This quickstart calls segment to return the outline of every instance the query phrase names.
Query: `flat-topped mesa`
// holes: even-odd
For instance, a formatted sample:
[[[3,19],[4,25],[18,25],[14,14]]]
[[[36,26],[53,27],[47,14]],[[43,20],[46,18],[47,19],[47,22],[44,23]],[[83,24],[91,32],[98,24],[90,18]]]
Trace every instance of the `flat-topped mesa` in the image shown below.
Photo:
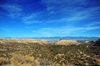
[[[0,38],[0,42],[2,43],[3,42],[12,42],[25,43],[36,43],[43,44],[44,43],[45,44],[49,42],[46,40],[40,40],[28,39],[18,39],[14,38],[10,39],[4,39]]]
[[[85,43],[89,43],[89,41],[85,41]]]
[[[60,40],[54,43],[57,45],[70,45],[74,44],[78,45],[79,43],[75,40],[67,40],[64,39]]]
[[[49,42],[46,40],[35,40],[31,42],[42,44],[47,44]]]

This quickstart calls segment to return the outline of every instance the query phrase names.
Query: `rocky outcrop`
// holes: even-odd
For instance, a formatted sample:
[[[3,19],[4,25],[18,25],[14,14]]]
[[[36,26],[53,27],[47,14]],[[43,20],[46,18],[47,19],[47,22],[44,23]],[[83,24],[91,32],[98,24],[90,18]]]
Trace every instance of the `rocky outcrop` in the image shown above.
[[[44,43],[45,44],[49,42],[46,40],[40,40],[28,39],[18,39],[14,38],[10,39],[6,39],[0,38],[0,43],[8,42],[12,42],[25,43],[36,43],[43,44]]]
[[[75,40],[62,40],[64,39],[60,40],[54,43],[57,45],[68,45],[77,44],[75,45],[80,44]]]

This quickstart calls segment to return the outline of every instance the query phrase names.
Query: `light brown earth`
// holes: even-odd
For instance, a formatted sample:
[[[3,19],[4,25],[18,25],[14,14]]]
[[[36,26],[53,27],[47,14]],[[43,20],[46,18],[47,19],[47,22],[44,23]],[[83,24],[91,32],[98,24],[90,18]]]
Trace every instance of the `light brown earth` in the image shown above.
[[[5,39],[1,38],[0,41],[1,43],[8,42],[12,42],[25,43],[37,43],[41,44],[44,43],[48,43],[48,41],[46,40],[40,40],[28,39],[18,39],[14,38],[10,39]]]
[[[64,39],[60,40],[54,43],[57,45],[68,45],[77,44],[75,45],[80,44],[75,40],[62,40]]]

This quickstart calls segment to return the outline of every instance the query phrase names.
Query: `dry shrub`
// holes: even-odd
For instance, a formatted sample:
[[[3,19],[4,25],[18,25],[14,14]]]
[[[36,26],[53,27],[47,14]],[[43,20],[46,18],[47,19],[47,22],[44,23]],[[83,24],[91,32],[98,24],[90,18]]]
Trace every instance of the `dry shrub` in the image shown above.
[[[12,56],[11,60],[10,58],[11,64],[8,66],[39,66],[40,62],[39,63],[37,59],[35,60],[33,59],[35,58],[28,55],[24,55],[26,56],[19,54],[14,54],[13,52]],[[34,64],[34,62],[35,62],[35,63]]]
[[[9,59],[3,58],[5,57],[0,57],[0,65],[7,64],[8,60]]]
[[[100,59],[97,59],[96,62],[99,66],[100,64]]]

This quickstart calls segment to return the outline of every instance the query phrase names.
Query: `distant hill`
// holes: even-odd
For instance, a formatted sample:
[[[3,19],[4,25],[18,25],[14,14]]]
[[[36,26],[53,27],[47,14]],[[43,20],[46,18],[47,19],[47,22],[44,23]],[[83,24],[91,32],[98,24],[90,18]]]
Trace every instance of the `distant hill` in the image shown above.
[[[27,43],[25,44],[30,43],[36,43],[43,44],[47,44],[49,42],[46,40],[37,40],[25,38],[23,39],[19,39],[15,38],[9,39],[5,38],[7,39],[1,38],[0,39],[0,43],[12,42],[23,43]]]

